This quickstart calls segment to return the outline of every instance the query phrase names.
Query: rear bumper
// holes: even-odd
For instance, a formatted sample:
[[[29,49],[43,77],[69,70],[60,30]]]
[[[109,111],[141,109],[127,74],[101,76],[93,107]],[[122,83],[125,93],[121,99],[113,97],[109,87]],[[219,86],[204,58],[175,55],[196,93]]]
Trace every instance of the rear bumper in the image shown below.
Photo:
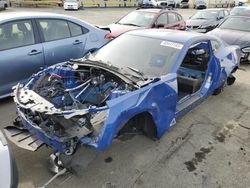
[[[196,8],[199,9],[206,9],[208,7],[205,5],[196,5]]]
[[[76,5],[64,5],[64,9],[67,10],[78,10],[78,6]]]
[[[187,3],[181,3],[180,6],[180,8],[189,8],[189,4]]]

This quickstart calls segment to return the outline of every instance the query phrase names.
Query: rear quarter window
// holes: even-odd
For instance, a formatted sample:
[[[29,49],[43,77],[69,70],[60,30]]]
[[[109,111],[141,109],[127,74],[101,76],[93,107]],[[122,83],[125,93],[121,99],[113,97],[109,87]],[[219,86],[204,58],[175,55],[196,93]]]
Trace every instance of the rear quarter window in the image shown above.
[[[181,16],[177,14],[178,20],[181,21],[182,19],[182,17]]]
[[[78,25],[71,22],[68,22],[71,34],[72,37],[82,35],[83,34],[83,30],[81,26]]]

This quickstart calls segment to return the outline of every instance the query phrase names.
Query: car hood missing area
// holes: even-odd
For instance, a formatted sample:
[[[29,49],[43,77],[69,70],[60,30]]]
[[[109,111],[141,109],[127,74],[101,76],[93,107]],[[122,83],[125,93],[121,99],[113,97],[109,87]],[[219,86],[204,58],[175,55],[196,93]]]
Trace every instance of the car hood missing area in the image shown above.
[[[18,117],[19,125],[14,128],[8,126],[6,136],[17,145],[23,148],[34,151],[41,146],[43,142],[61,152],[71,154],[81,138],[81,142],[95,143],[94,136],[99,134],[103,125],[109,108],[107,102],[120,97],[141,87],[138,85],[139,81],[137,77],[127,74],[115,67],[102,63],[79,60],[56,65],[48,68],[34,75],[31,79],[25,86],[18,84],[14,89],[14,100],[17,106]]]
[[[140,113],[149,118],[154,118],[150,125],[143,124],[135,130],[154,137],[160,138],[163,134],[163,130],[157,133],[153,123],[167,122],[169,126],[172,125],[175,111],[171,108],[171,117],[162,115],[160,119],[156,119],[158,113],[163,113],[166,106],[173,107],[176,103],[176,86],[174,82],[176,75],[171,73],[160,77],[147,77],[141,71],[131,67],[118,67],[98,61],[83,58],[81,59],[55,65],[48,68],[32,76],[29,82],[25,85],[18,84],[14,89],[14,100],[16,104],[18,117],[13,125],[5,128],[5,132],[8,138],[18,146],[28,150],[35,151],[45,144],[50,147],[56,152],[71,155],[77,150],[77,146],[84,145],[94,147],[99,151],[104,149],[111,145],[113,139],[127,131],[125,124],[130,123],[130,118]],[[160,101],[164,97],[170,98],[168,100]],[[145,126],[152,126],[152,129],[146,129]]]

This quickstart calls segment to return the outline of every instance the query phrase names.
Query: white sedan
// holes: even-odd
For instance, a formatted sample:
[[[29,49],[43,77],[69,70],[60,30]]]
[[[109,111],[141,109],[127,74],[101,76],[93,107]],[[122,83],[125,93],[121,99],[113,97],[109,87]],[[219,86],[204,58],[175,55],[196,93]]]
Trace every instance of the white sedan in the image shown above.
[[[14,161],[9,150],[7,143],[0,129],[0,187],[3,188],[16,188],[18,180],[17,169]]]

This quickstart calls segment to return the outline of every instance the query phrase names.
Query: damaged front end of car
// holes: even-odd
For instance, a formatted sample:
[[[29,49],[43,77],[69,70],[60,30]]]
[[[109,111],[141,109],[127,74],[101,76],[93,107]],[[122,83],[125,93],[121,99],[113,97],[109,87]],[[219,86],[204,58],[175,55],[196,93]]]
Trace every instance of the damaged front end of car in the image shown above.
[[[95,147],[97,150],[102,148],[99,140],[102,135],[103,129],[106,125],[106,119],[109,114],[109,107],[106,102],[124,95],[139,88],[134,79],[126,76],[116,68],[103,63],[98,63],[79,60],[80,61],[73,61],[53,66],[46,69],[34,75],[26,85],[17,85],[14,90],[14,100],[17,106],[17,111],[18,117],[14,126],[6,127],[5,132],[8,138],[18,146],[29,150],[34,151],[44,144],[50,146],[56,152],[63,153],[71,156],[79,145],[87,145]]]

